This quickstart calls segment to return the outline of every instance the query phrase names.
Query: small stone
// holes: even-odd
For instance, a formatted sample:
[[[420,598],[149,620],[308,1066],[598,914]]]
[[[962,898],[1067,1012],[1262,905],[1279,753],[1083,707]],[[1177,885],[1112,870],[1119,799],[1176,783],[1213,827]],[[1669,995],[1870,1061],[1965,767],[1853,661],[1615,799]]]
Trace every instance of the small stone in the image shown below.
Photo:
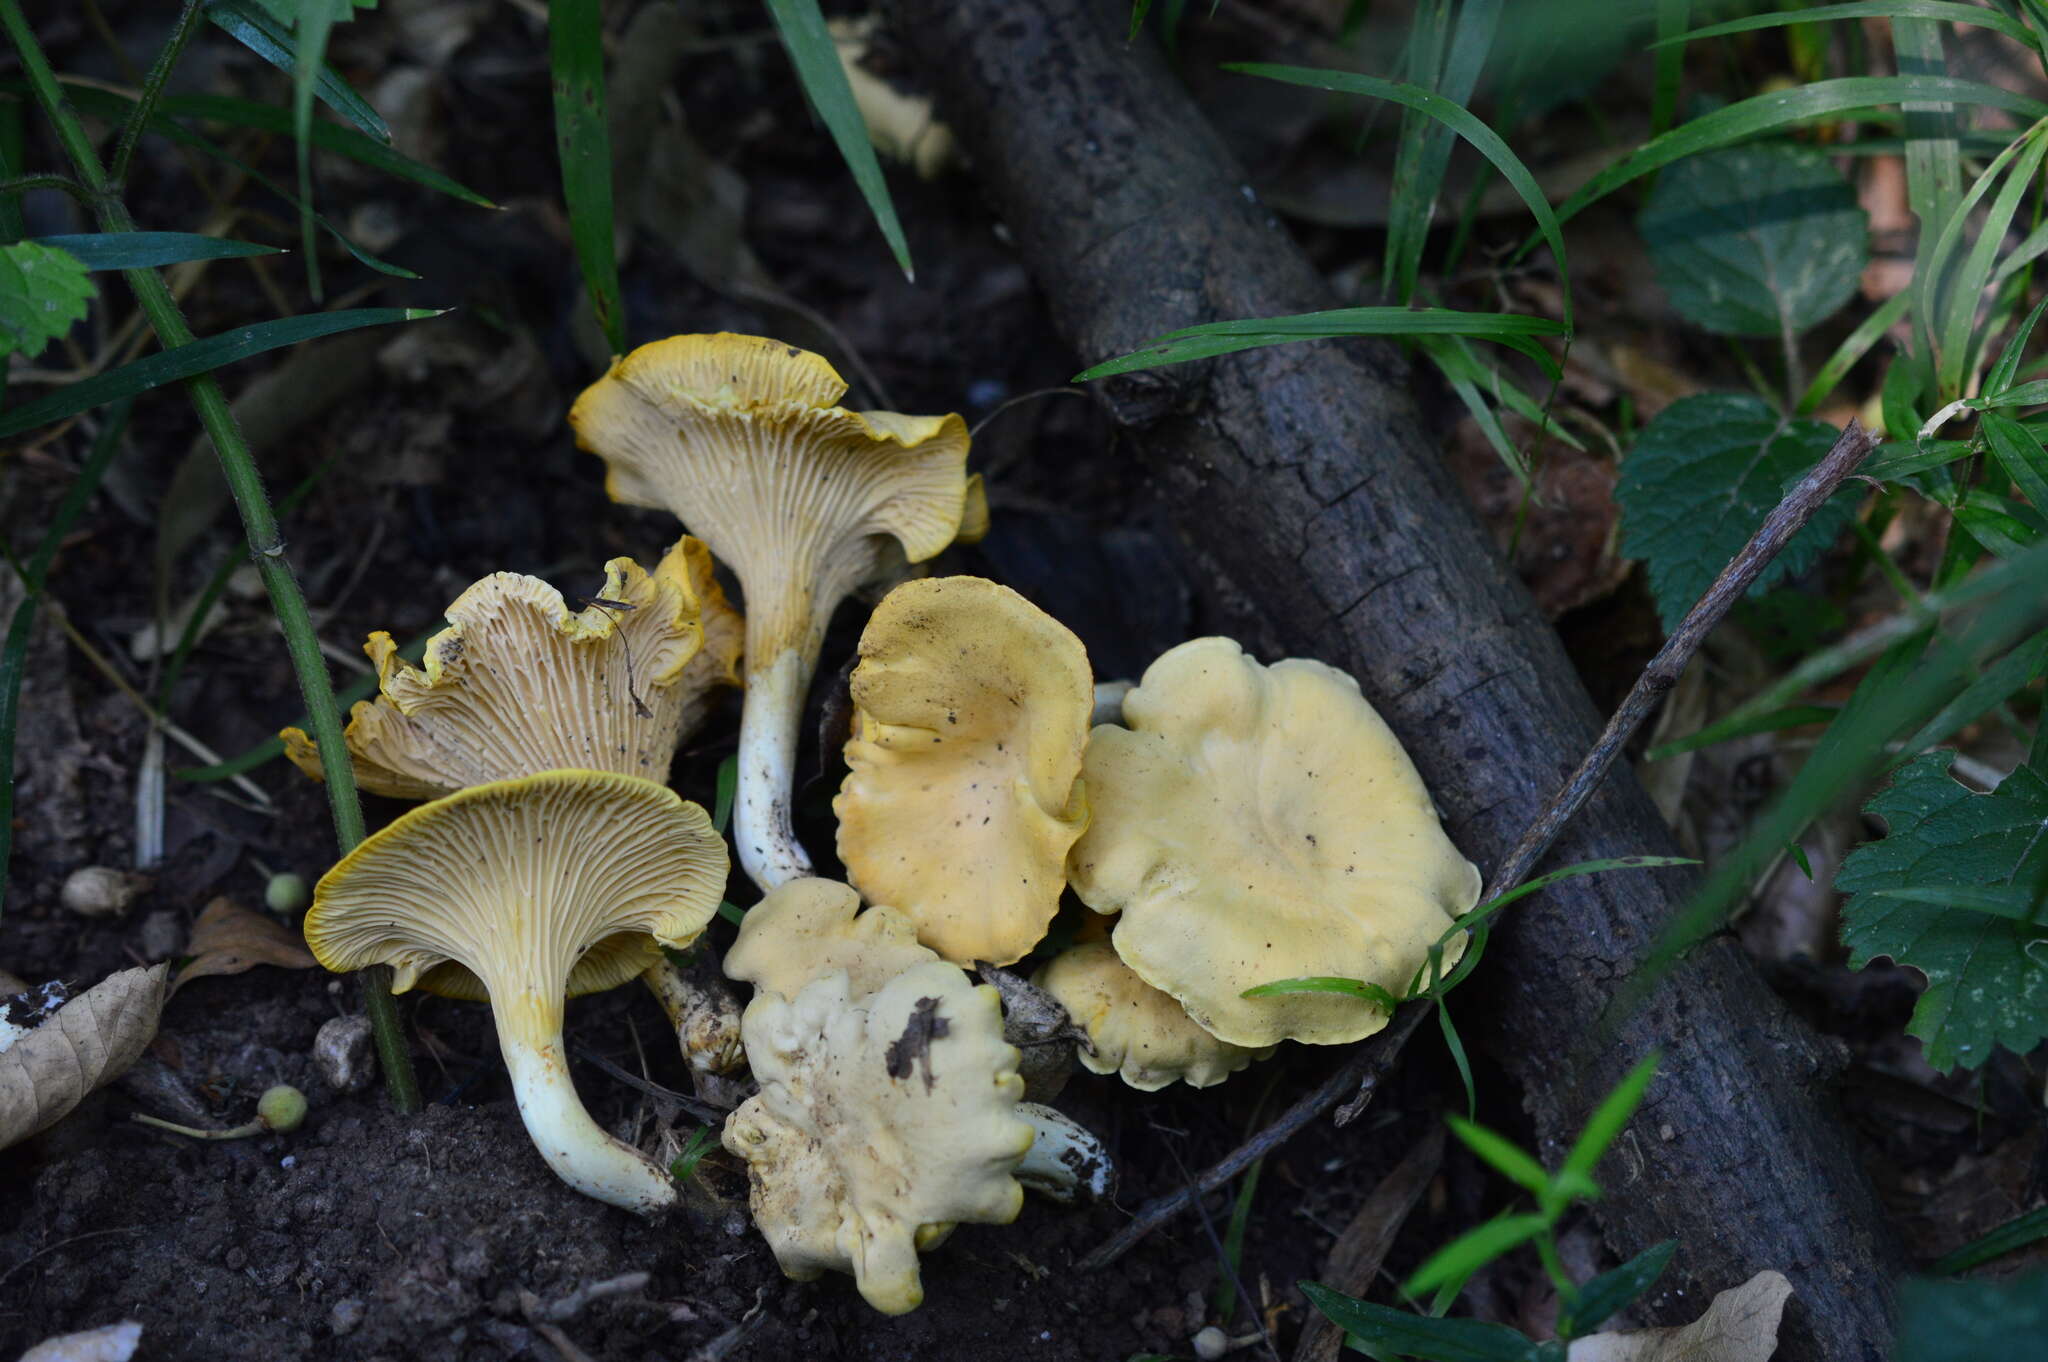
[[[376,1069],[371,1023],[365,1015],[353,1015],[329,1019],[318,1031],[313,1048],[315,1065],[323,1080],[338,1093],[353,1093],[366,1088],[373,1080]]]
[[[1199,1330],[1192,1338],[1191,1344],[1196,1356],[1204,1362],[1216,1362],[1227,1354],[1231,1343],[1224,1330],[1212,1325]]]
[[[337,1302],[330,1310],[329,1324],[335,1336],[344,1336],[358,1328],[366,1317],[367,1309],[365,1302],[358,1298],[349,1298]]]
[[[180,953],[184,943],[185,929],[178,914],[172,910],[162,909],[147,913],[140,926],[137,938],[137,947],[145,959],[155,961],[167,959]]]
[[[73,872],[66,880],[61,891],[61,901],[67,909],[86,917],[109,917],[121,914],[154,883],[149,876],[104,866],[88,866]]]

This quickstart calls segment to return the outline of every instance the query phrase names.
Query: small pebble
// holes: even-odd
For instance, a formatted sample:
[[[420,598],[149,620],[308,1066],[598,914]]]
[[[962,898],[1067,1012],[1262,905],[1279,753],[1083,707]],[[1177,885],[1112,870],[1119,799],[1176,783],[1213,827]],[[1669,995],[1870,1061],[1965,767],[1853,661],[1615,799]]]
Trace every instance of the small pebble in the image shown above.
[[[337,1302],[331,1309],[329,1323],[336,1336],[347,1335],[361,1325],[367,1313],[365,1302],[358,1298],[349,1298]]]
[[[185,931],[179,915],[172,910],[160,909],[145,915],[138,932],[137,947],[145,959],[153,961],[166,959],[179,954],[184,943]]]
[[[1229,1339],[1224,1330],[1213,1325],[1205,1327],[1196,1333],[1191,1341],[1196,1356],[1204,1362],[1216,1362],[1229,1352]]]
[[[313,1048],[315,1065],[323,1080],[338,1093],[352,1093],[366,1088],[373,1080],[376,1070],[371,1024],[365,1015],[353,1015],[329,1019],[318,1031]]]
[[[63,905],[72,912],[89,917],[111,917],[124,912],[152,883],[150,876],[103,866],[88,866],[73,872],[65,881],[60,894]]]

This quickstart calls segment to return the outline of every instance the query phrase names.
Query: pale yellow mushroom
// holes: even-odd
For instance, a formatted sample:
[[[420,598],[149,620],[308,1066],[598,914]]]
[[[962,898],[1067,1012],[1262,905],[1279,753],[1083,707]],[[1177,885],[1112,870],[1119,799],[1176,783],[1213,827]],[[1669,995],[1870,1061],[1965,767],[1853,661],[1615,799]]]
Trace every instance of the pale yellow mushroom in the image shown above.
[[[523,1122],[544,1160],[572,1187],[597,1199],[645,1213],[673,1204],[676,1188],[664,1169],[608,1134],[584,1111],[570,1079],[562,1032],[565,995],[632,978],[662,946],[681,948],[696,939],[715,912],[729,867],[726,849],[703,810],[653,782],[611,772],[563,770],[476,786],[410,811],[357,847],[321,879],[303,927],[308,944],[324,967],[340,972],[386,963],[395,968],[394,991],[434,985],[436,977],[480,981],[492,1004],[500,1044]]]
[[[359,786],[376,794],[428,800],[471,786],[559,768],[610,770],[664,782],[681,734],[700,717],[712,686],[731,683],[738,623],[712,576],[705,546],[685,537],[649,574],[627,557],[611,560],[601,592],[581,611],[572,611],[558,590],[531,576],[497,572],[467,589],[445,611],[451,626],[428,642],[421,668],[404,662],[389,634],[373,633],[365,649],[377,666],[381,695],[354,706],[346,736]],[[288,757],[314,779],[322,778],[317,746],[303,731],[291,727],[281,733]],[[717,650],[706,649],[707,624],[716,631]]]
[[[1175,997],[1199,1025],[1227,1043],[1256,1049],[1287,1039],[1326,1044],[1354,1041],[1384,1027],[1388,1015],[1367,999],[1323,992],[1245,999],[1243,991],[1268,982],[1311,976],[1358,978],[1402,997],[1426,962],[1428,949],[1478,900],[1480,875],[1449,841],[1414,764],[1349,676],[1319,662],[1294,659],[1263,667],[1228,639],[1206,638],[1181,645],[1156,660],[1122,705],[1128,728],[1096,727],[1083,764],[1094,820],[1069,857],[1070,882],[1084,903],[1101,913],[1121,913],[1112,935],[1118,955],[1147,983]],[[1446,970],[1463,950],[1461,937],[1443,953]]]
[[[851,678],[855,731],[845,750],[849,772],[833,805],[839,820],[838,850],[851,882],[869,901],[888,904],[914,921],[919,939],[952,962],[1008,964],[1021,958],[1042,938],[1065,888],[1065,856],[1088,823],[1088,803],[1079,778],[1093,694],[1086,652],[1071,632],[1008,588],[973,576],[909,581],[890,593],[873,614],[859,643],[860,661]]]
[[[1153,1092],[1179,1080],[1197,1088],[1213,1086],[1255,1061],[1270,1056],[1273,1046],[1254,1049],[1227,1044],[1197,1025],[1174,998],[1148,984],[1120,960],[1110,941],[1094,941],[1074,945],[1046,964],[1032,981],[1052,995],[1086,1033],[1093,1049],[1078,1052],[1081,1064],[1096,1074],[1118,1074],[1131,1088]]]
[[[569,416],[580,445],[605,459],[609,495],[622,503],[670,509],[733,570],[746,596],[745,695],[734,820],[735,841],[746,873],[764,890],[807,873],[811,863],[794,836],[790,808],[801,707],[832,611],[844,597],[887,565],[892,544],[910,564],[933,557],[957,536],[965,510],[968,430],[959,416],[922,417],[839,408],[846,384],[823,358],[771,339],[724,334],[675,337],[635,349],[579,397]]]
[[[788,1277],[810,1281],[828,1270],[850,1272],[867,1303],[888,1315],[912,1311],[924,1300],[918,1252],[938,1245],[958,1222],[1008,1224],[1021,1209],[1022,1189],[1013,1173],[1034,1143],[1034,1126],[1017,1114],[1023,1083],[1016,1071],[1017,1051],[1003,1041],[999,1001],[993,987],[971,985],[957,967],[930,960],[904,970],[870,993],[857,992],[844,969],[813,979],[791,998],[764,989],[748,1007],[742,1022],[747,1053],[761,1090],[727,1118],[722,1144],[748,1164],[753,1218]]]
[[[860,895],[839,882],[806,877],[779,885],[746,913],[737,937],[722,962],[728,977],[752,984],[758,990],[792,998],[814,979],[841,970],[851,973],[853,995],[865,995],[911,966],[938,960],[938,955],[916,942],[914,923],[886,905],[861,910]]]

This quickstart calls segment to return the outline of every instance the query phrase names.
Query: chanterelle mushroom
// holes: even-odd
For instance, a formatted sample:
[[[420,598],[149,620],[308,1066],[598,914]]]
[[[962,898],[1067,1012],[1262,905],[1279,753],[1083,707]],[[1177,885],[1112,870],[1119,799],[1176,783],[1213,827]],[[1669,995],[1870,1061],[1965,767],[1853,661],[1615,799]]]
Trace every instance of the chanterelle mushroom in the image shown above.
[[[569,416],[580,445],[606,460],[608,493],[618,502],[671,509],[731,567],[745,592],[745,684],[734,832],[743,867],[763,890],[807,873],[811,863],[793,835],[790,806],[801,706],[833,607],[886,562],[885,546],[893,540],[911,564],[932,557],[956,537],[965,510],[968,431],[961,418],[854,412],[836,405],[847,385],[823,358],[767,338],[721,334],[673,337],[635,349],[579,397]]]
[[[544,1159],[571,1187],[608,1203],[645,1213],[674,1202],[674,1186],[664,1170],[603,1131],[581,1106],[569,1077],[562,1028],[565,995],[622,982],[644,969],[658,946],[683,947],[697,937],[716,910],[729,865],[725,847],[702,808],[649,781],[609,772],[562,770],[472,787],[407,813],[361,844],[322,878],[304,925],[308,945],[326,968],[342,972],[384,962],[395,968],[394,991],[433,985],[439,967],[458,965],[487,989],[522,1120]]]
[[[445,611],[451,626],[428,642],[422,669],[401,660],[389,634],[373,633],[365,649],[378,667],[381,696],[355,705],[346,736],[359,784],[376,794],[427,800],[474,785],[560,768],[611,770],[664,782],[681,733],[700,716],[711,686],[731,679],[739,624],[715,582],[705,546],[685,537],[650,574],[626,557],[610,561],[601,594],[573,613],[559,591],[534,577],[496,572],[466,590]],[[320,779],[318,747],[300,729],[283,731],[287,755],[306,773]],[[706,650],[707,630],[716,632],[716,649]]]
[[[859,894],[842,883],[805,877],[779,885],[746,913],[737,936],[722,964],[728,977],[752,984],[756,989],[792,999],[813,980],[842,969],[851,973],[853,996],[869,994],[905,969],[939,959],[936,954],[917,942],[913,922],[892,908],[883,905],[861,911]]]
[[[1152,1092],[1180,1079],[1197,1088],[1212,1086],[1271,1053],[1271,1047],[1253,1049],[1227,1044],[1197,1025],[1174,998],[1148,984],[1119,959],[1110,941],[1078,943],[1057,956],[1036,974],[1034,982],[1053,996],[1087,1034],[1092,1049],[1079,1051],[1080,1063],[1094,1074],[1119,1074],[1129,1086]]]
[[[1068,860],[1072,884],[1084,903],[1101,913],[1121,913],[1112,937],[1118,954],[1142,979],[1176,998],[1199,1025],[1233,1046],[1265,1047],[1286,1038],[1325,1044],[1354,1041],[1385,1026],[1386,1014],[1367,1000],[1325,992],[1243,999],[1246,988],[1296,976],[1334,976],[1366,980],[1401,996],[1426,962],[1428,949],[1478,898],[1481,877],[1444,835],[1429,795],[1412,763],[1349,676],[1317,661],[1289,660],[1264,668],[1228,639],[1206,638],[1180,645],[1155,661],[1123,703],[1127,728],[1095,728],[1083,766],[1094,818]]]
[[[851,1272],[863,1297],[877,1310],[896,1315],[915,1309],[924,1298],[917,1252],[937,1245],[957,1222],[1008,1224],[1021,1208],[1022,1189],[1012,1174],[1034,1141],[1033,1126],[1016,1114],[1023,1084],[1016,1072],[1017,1051],[1004,1042],[996,990],[970,984],[957,967],[933,960],[904,970],[872,993],[857,995],[844,969],[815,979],[790,998],[763,990],[747,1008],[743,1024],[747,1054],[762,1089],[727,1118],[722,1144],[749,1165],[752,1215],[788,1277],[809,1281],[828,1269]]]
[[[875,610],[859,642],[860,661],[851,678],[855,731],[845,750],[849,771],[833,807],[840,820],[838,850],[852,884],[871,901],[890,905],[914,920],[919,939],[955,964],[1016,962],[1043,937],[1065,885],[1065,856],[1087,824],[1088,806],[1079,777],[1093,698],[1086,652],[1074,634],[1008,588],[975,576],[913,580],[894,589]]]

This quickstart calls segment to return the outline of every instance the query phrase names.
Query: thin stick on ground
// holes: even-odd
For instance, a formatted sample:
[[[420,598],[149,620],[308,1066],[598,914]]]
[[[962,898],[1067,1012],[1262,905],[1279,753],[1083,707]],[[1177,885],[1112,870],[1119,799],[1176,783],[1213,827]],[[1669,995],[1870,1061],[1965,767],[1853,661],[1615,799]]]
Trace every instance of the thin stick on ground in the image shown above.
[[[1878,441],[1852,419],[1825,457],[1790,491],[1720,574],[1645,668],[1585,759],[1540,811],[1497,870],[1484,897],[1490,900],[1520,884],[1600,785],[1629,740],[1679,678],[1702,643],[1767,567],[1874,449]],[[1401,1005],[1384,1030],[1356,1047],[1332,1076],[1266,1127],[1186,1186],[1148,1201],[1124,1228],[1075,1264],[1080,1271],[1094,1271],[1115,1262],[1147,1235],[1231,1179],[1351,1093],[1337,1120],[1345,1125],[1361,1114],[1435,1000],[1417,999]]]

